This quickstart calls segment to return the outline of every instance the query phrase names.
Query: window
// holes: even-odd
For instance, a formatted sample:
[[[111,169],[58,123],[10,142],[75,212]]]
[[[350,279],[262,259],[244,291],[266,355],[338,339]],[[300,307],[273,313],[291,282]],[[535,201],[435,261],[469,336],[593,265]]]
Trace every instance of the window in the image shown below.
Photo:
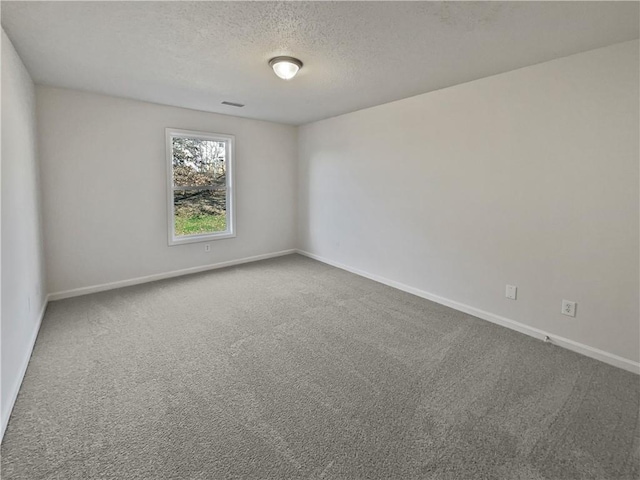
[[[169,237],[169,245],[195,242],[234,237],[233,166],[234,136],[172,129],[166,129],[168,171]]]

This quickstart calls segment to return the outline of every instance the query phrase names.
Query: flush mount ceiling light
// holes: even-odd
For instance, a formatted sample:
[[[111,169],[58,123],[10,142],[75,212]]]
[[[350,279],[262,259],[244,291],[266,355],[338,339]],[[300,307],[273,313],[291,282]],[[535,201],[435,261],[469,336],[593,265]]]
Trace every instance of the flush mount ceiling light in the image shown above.
[[[279,57],[272,58],[269,62],[269,66],[273,69],[275,74],[279,77],[285,80],[289,80],[292,79],[303,65],[301,61],[295,58],[287,56],[277,56]]]

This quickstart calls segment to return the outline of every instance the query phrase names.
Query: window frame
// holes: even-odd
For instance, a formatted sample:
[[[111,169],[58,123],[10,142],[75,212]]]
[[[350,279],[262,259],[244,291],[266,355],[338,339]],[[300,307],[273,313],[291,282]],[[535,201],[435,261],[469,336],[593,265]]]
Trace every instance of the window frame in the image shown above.
[[[236,237],[235,222],[235,177],[234,173],[235,155],[235,135],[169,128],[165,128],[166,152],[167,180],[168,245],[171,246],[231,238]],[[173,186],[173,137],[186,137],[225,143],[226,179],[226,227],[226,231],[177,236],[175,234],[174,190],[181,188]]]

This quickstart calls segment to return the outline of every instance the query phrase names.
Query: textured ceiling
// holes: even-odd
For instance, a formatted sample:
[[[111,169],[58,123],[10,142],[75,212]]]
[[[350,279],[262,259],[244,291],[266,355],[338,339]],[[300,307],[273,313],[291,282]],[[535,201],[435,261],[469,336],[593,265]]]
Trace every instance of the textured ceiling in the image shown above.
[[[85,90],[177,106],[294,124],[300,124],[403,98],[638,37],[639,3],[633,2],[13,2],[2,1],[2,24],[37,83]],[[270,57],[288,54],[299,58],[306,64],[294,80],[286,82],[277,78],[266,64]],[[220,105],[224,100],[247,104],[241,109]]]

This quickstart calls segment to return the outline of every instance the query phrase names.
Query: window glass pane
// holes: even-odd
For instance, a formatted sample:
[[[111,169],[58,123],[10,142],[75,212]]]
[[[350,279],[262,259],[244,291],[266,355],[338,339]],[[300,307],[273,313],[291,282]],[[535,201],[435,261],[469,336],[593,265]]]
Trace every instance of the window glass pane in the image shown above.
[[[226,185],[226,146],[225,142],[183,137],[172,137],[173,186],[204,186],[213,185],[222,187]]]
[[[174,190],[174,213],[175,235],[181,236],[220,232],[227,230],[227,202],[225,189],[211,190],[185,190]]]

